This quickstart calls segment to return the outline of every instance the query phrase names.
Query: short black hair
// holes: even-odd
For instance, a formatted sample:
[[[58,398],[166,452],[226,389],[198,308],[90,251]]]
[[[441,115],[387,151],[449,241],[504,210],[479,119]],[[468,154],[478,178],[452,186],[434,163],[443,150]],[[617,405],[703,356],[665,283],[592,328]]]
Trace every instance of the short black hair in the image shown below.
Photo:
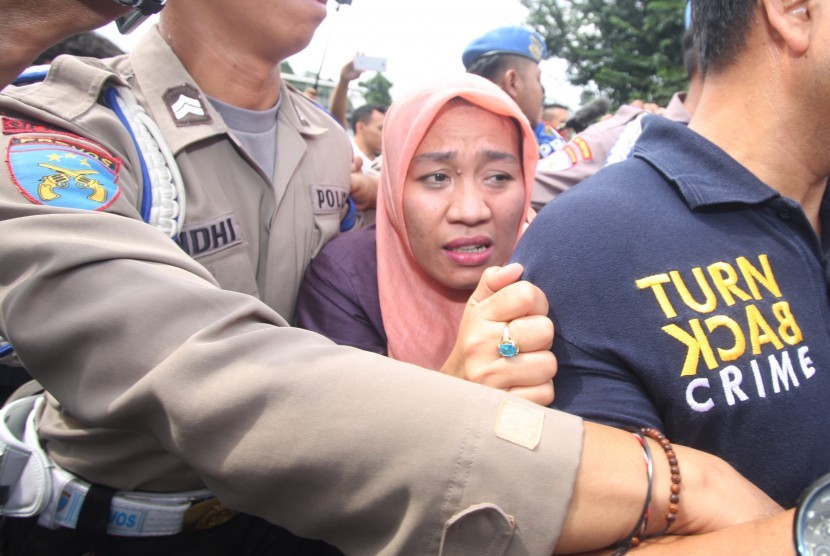
[[[59,55],[64,54],[97,58],[105,58],[125,54],[119,47],[109,40],[102,36],[94,32],[86,32],[71,36],[59,42],[42,52],[33,63],[35,65],[48,64]]]
[[[511,67],[510,59],[516,57],[506,54],[493,54],[480,57],[471,64],[466,73],[478,75],[492,81],[496,81],[501,78],[505,71]]]
[[[371,104],[366,104],[354,110],[351,117],[351,123],[352,131],[356,133],[356,127],[358,122],[361,122],[365,124],[369,122],[374,111],[377,111],[384,115],[387,111],[387,107],[381,104],[369,103]]]
[[[683,40],[683,55],[684,67],[688,78],[691,79],[699,70],[699,59],[698,50],[695,41],[693,31],[690,29],[684,33]]]
[[[692,5],[692,28],[697,46],[701,75],[721,70],[734,63],[745,46],[750,28],[756,16],[756,11],[759,4],[759,0],[693,0]]]
[[[523,56],[507,53],[498,53],[496,54],[484,55],[471,64],[467,71],[469,73],[481,76],[488,80],[497,84],[508,70],[512,69],[519,73],[524,74],[524,71],[531,66],[537,67],[538,63],[531,59]]]

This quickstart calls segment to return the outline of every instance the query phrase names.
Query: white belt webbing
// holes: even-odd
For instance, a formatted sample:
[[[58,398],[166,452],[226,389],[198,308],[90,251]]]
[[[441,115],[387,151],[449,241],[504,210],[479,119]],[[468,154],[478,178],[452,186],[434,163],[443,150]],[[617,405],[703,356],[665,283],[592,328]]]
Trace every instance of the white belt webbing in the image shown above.
[[[166,495],[119,492],[112,498],[107,533],[120,536],[160,536],[176,534],[182,530],[185,514],[193,502],[211,497],[210,491],[205,490]],[[66,471],[54,465],[52,476],[52,491],[49,504],[38,520],[39,525],[53,529],[59,527],[75,528],[85,498],[90,485]]]
[[[48,528],[66,527],[75,529],[82,505],[91,485],[53,463],[40,445],[37,435],[37,422],[45,404],[45,395],[36,395],[14,401],[0,410],[0,507],[0,514],[17,517],[40,515],[38,523]],[[119,492],[112,498],[107,533],[120,536],[161,536],[175,534],[182,530],[185,514],[192,504],[213,497],[209,490],[202,490],[167,494],[132,492]]]

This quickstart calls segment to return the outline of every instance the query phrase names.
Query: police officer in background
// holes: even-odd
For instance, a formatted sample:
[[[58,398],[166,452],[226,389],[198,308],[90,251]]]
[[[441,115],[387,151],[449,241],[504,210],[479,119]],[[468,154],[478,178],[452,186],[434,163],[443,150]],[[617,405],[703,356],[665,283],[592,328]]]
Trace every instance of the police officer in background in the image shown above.
[[[475,39],[469,43],[462,53],[462,61],[467,72],[482,76],[499,86],[515,101],[527,118],[531,126],[535,130],[541,158],[549,156],[557,149],[565,145],[566,141],[556,130],[545,124],[542,118],[544,91],[541,81],[541,70],[539,64],[548,55],[543,37],[537,33],[518,26],[508,26],[494,29]]]
[[[531,204],[537,212],[558,195],[591,176],[604,166],[627,158],[642,130],[643,117],[650,113],[657,113],[673,121],[688,124],[700,98],[702,87],[702,77],[699,70],[697,50],[693,33],[690,28],[691,23],[690,16],[691,2],[686,3],[685,30],[682,41],[684,67],[688,78],[688,90],[674,93],[665,109],[637,101],[620,106],[613,116],[601,120],[582,130],[561,149],[541,162],[537,168],[535,184]]]
[[[549,554],[555,547],[578,552],[624,540],[644,501],[643,453],[628,433],[591,425],[502,392],[345,347],[288,326],[296,284],[308,259],[338,228],[349,181],[350,146],[339,126],[279,80],[279,62],[304,47],[325,15],[325,3],[311,0],[254,1],[175,0],[132,54],[104,62],[61,57],[52,66],[46,81],[7,88],[0,97],[1,147],[7,162],[0,170],[0,333],[15,349],[4,361],[21,361],[49,393],[34,400],[29,422],[13,418],[3,422],[26,429],[32,455],[25,459],[21,449],[3,451],[2,489],[8,554],[313,554],[329,547],[297,538],[270,523],[279,523],[296,535],[326,541],[351,554],[419,554],[450,553]],[[714,474],[700,472],[722,464],[700,453],[678,448],[687,485],[674,533],[705,532],[768,514],[775,508],[727,467]],[[499,289],[511,280],[496,270],[473,296],[472,311],[503,306],[492,324],[498,331],[519,314],[545,315],[548,306],[537,290],[519,287],[506,301]],[[655,458],[654,490],[669,492],[670,474],[665,459]],[[669,496],[654,497],[649,510],[664,516]],[[717,513],[728,490],[731,502],[727,516]],[[83,0],[82,5],[103,9],[104,0]],[[659,532],[663,525],[654,519],[646,532]],[[30,440],[37,435],[46,453]]]

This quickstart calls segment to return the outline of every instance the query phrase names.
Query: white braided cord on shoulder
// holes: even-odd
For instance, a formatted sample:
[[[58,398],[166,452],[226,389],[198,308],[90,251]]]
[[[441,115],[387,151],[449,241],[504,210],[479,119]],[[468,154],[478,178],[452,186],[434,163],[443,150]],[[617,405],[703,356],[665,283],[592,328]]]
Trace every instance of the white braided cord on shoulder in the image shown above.
[[[157,125],[149,116],[130,90],[124,87],[116,87],[115,100],[129,122],[133,135],[141,151],[149,175],[152,194],[152,206],[148,223],[162,230],[170,237],[175,237],[180,233],[183,223],[186,206],[184,184],[174,157]]]

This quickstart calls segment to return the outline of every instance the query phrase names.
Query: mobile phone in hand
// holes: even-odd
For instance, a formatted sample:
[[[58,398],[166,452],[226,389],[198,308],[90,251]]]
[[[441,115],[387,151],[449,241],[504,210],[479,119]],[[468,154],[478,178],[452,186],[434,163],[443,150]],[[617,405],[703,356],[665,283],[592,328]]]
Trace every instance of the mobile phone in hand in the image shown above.
[[[386,58],[368,56],[361,54],[356,54],[353,60],[353,65],[355,70],[362,71],[366,71],[366,70],[382,72],[386,70],[386,65],[387,61]]]

